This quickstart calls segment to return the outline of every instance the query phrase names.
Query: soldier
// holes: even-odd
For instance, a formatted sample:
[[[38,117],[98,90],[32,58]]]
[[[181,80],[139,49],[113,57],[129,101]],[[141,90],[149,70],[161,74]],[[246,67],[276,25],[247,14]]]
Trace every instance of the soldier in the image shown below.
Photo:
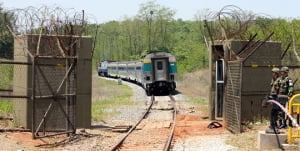
[[[281,73],[280,82],[279,94],[282,95],[287,95],[288,97],[292,97],[294,95],[293,82],[288,76],[289,68],[285,66],[281,68],[280,73]]]
[[[266,102],[271,99],[272,100],[278,100],[277,97],[279,90],[280,87],[279,82],[280,79],[279,72],[280,71],[279,68],[274,67],[272,70],[272,79],[270,84],[271,88],[270,94],[269,95],[263,102],[263,107],[266,107],[267,105],[267,103]],[[276,104],[272,104],[270,119],[270,125],[268,130],[265,131],[268,133],[277,133],[276,127],[277,129],[278,127],[277,123],[278,117],[278,115],[280,111],[280,109]]]
[[[280,69],[280,71],[281,75],[279,83],[280,84],[279,91],[279,102],[284,106],[287,108],[288,104],[288,99],[294,95],[293,81],[288,77],[289,68],[285,66]],[[286,125],[287,117],[283,111],[281,114],[282,115],[284,119],[285,118],[283,123],[278,127],[281,128],[287,128],[287,123]]]
[[[278,94],[279,92],[280,85],[279,84],[280,79],[279,70],[280,72],[279,68],[274,67],[272,70],[272,78],[270,86],[271,86],[271,90],[270,94]]]

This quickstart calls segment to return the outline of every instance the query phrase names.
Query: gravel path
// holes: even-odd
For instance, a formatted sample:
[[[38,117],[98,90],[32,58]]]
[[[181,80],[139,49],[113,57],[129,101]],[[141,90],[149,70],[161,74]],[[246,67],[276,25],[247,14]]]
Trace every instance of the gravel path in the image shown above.
[[[228,145],[225,143],[226,137],[225,135],[220,136],[216,135],[218,136],[200,136],[192,137],[187,139],[181,140],[176,139],[176,143],[173,148],[174,151],[237,151],[239,150],[235,147]]]

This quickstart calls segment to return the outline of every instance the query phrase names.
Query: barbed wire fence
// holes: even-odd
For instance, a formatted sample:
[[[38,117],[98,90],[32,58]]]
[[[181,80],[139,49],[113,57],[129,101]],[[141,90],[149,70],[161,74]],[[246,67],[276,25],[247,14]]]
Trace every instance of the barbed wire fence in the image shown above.
[[[24,9],[14,9],[9,11],[13,13],[13,23],[10,24],[15,26],[11,28],[18,34],[38,34],[59,35],[83,35],[85,34],[88,23],[92,24],[91,23],[88,17],[83,10],[79,12],[73,9],[63,9],[59,7],[54,7],[52,8],[47,6],[43,6],[39,8],[33,7],[28,7]]]
[[[83,36],[93,36],[95,41],[97,30],[94,26],[89,27],[90,24],[98,24],[92,15],[87,15],[83,10],[79,11],[72,9],[65,9],[58,7],[41,6],[40,8],[33,7],[29,7],[22,9],[12,9],[7,11],[2,18],[1,24],[5,25],[0,27],[6,27],[13,37],[29,34],[36,35],[51,35],[51,39],[48,41],[53,43],[48,48],[48,52],[55,52],[56,45],[60,45],[59,47],[61,52],[68,52],[72,47],[72,43],[63,43],[59,36],[59,35],[70,36],[69,40],[72,41],[72,36],[82,37]],[[0,80],[1,89],[5,88],[10,89],[12,86],[12,84],[7,84],[7,81],[2,80],[2,83]],[[40,43],[38,42],[35,52],[31,52],[27,50],[23,53],[29,53],[30,57],[31,56],[37,55]],[[2,65],[9,65],[2,62],[1,66]],[[63,56],[63,53],[58,55]]]

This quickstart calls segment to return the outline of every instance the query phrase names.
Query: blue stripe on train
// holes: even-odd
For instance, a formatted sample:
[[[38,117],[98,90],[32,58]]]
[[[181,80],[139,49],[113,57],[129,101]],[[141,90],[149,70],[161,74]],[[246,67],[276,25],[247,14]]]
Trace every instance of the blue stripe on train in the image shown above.
[[[169,65],[170,65],[169,68],[169,72],[172,73],[177,73],[177,66],[176,62],[170,62]]]
[[[175,62],[170,62],[169,65],[169,72],[171,73],[175,73],[173,74],[177,73],[177,63]],[[144,63],[143,66],[143,72],[151,72],[152,70],[152,64],[150,63]]]
[[[151,72],[152,70],[152,64],[150,63],[144,63],[143,66],[143,72]]]

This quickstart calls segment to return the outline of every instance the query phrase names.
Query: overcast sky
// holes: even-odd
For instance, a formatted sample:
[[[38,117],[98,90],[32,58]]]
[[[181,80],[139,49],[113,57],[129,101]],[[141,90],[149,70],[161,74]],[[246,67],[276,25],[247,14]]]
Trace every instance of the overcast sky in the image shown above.
[[[223,7],[227,5],[234,5],[239,7],[244,10],[251,11],[256,14],[261,14],[268,15],[272,17],[291,18],[300,18],[300,12],[299,8],[300,1],[296,0],[156,0],[157,4],[164,6],[176,11],[175,18],[176,19],[180,18],[184,20],[193,20],[196,13],[200,11],[205,9],[209,9],[213,11],[219,11]],[[38,8],[45,5],[48,6],[57,6],[62,8],[67,9],[73,8],[78,11],[85,10],[85,13],[92,17],[98,23],[102,23],[113,20],[122,20],[125,16],[129,17],[133,17],[138,14],[138,11],[141,3],[145,3],[149,0],[0,0],[0,2],[5,9],[25,8],[31,6],[37,7]]]

